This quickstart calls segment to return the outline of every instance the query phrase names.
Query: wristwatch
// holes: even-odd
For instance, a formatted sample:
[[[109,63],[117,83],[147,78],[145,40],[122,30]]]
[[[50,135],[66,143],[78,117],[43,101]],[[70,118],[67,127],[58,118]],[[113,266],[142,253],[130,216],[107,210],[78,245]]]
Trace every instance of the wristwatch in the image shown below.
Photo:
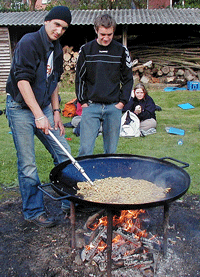
[[[60,108],[58,109],[53,109],[53,114],[55,111],[59,111],[57,112],[61,113],[61,109]]]

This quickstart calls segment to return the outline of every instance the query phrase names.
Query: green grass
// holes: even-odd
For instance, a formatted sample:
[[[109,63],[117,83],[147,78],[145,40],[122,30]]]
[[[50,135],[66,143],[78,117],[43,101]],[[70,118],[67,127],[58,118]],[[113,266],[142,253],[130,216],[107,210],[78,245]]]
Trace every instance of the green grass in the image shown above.
[[[157,112],[157,122],[158,120],[157,132],[155,135],[151,135],[144,138],[120,138],[117,153],[127,153],[131,154],[155,157],[159,158],[168,156],[179,160],[185,162],[189,163],[189,167],[185,169],[190,175],[191,179],[191,185],[189,189],[189,194],[200,194],[200,183],[199,179],[200,163],[200,147],[199,138],[200,134],[199,127],[200,121],[199,117],[200,109],[200,92],[196,91],[184,91],[164,92],[163,89],[150,89],[149,93],[153,98],[157,105],[162,106],[162,111]],[[15,150],[12,138],[5,115],[0,115],[0,122],[0,183],[7,187],[18,185],[17,176],[17,163]],[[54,166],[50,155],[41,143],[36,138],[35,142],[36,148],[37,165],[41,182],[49,182],[49,173]],[[61,108],[63,109],[65,103],[75,97],[74,87],[70,86],[66,93],[66,86],[60,88],[61,94]],[[79,139],[72,133],[72,129],[66,129],[67,136],[73,139],[69,142],[72,150],[72,154],[75,158],[78,154],[79,144]],[[185,130],[185,136],[170,135],[165,131],[165,127],[173,127],[180,128]],[[97,137],[94,154],[103,153],[103,146],[102,137]],[[193,105],[196,109],[186,110],[182,110],[177,104],[188,103]],[[0,109],[4,109],[6,96],[0,94]],[[183,140],[183,146],[176,144],[181,137]],[[63,118],[64,123],[72,120],[69,118]]]

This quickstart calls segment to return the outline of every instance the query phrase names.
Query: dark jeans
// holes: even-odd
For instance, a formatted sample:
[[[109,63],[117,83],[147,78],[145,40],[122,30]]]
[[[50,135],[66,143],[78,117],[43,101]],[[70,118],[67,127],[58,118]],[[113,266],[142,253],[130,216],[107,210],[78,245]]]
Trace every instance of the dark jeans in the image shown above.
[[[7,100],[6,111],[10,127],[12,132],[13,138],[17,153],[18,163],[17,161],[18,169],[18,175],[19,183],[23,204],[23,211],[25,219],[33,219],[45,212],[44,209],[43,194],[38,188],[40,181],[38,175],[35,158],[34,135],[36,135],[44,145],[53,157],[54,163],[56,165],[69,159],[68,157],[50,136],[51,135],[45,135],[41,130],[37,129],[35,123],[35,119],[32,113],[29,109],[23,109],[20,104],[14,101],[10,95],[8,95]],[[60,131],[52,130],[53,133],[66,149],[70,152],[70,148],[64,136],[60,137]],[[54,127],[53,113],[52,112],[51,106],[48,106],[43,109],[43,112],[49,120],[52,127]]]

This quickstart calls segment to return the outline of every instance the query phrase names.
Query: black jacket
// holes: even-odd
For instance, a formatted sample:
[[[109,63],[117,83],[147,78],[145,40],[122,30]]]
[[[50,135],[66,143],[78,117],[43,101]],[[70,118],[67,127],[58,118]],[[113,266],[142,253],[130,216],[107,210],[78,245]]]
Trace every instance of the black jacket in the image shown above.
[[[121,44],[113,40],[108,46],[102,46],[98,44],[96,40],[94,40],[81,47],[77,63],[76,74],[76,93],[78,100],[81,104],[86,103],[90,100],[94,102],[101,103],[108,103],[122,102],[125,104],[128,102],[133,84],[132,63],[127,48]]]
[[[156,120],[155,110],[156,108],[155,104],[152,98],[147,94],[144,99],[140,100],[139,100],[135,97],[131,97],[129,101],[124,107],[123,112],[129,110],[132,112],[134,112],[136,106],[139,105],[142,107],[142,111],[141,113],[137,115],[141,122],[147,119],[153,118]]]
[[[63,71],[63,53],[62,48],[59,42],[57,41],[53,44],[48,41],[46,32],[44,26],[38,31],[31,33],[25,34],[22,38],[18,43],[16,47],[12,64],[6,87],[6,92],[10,94],[16,102],[21,103],[22,107],[27,107],[19,90],[17,86],[18,81],[23,80],[27,80],[30,84],[35,95],[37,101],[41,108],[43,108],[50,104],[51,100],[51,96],[55,89]],[[53,72],[47,80],[47,65],[48,55],[51,46],[54,47],[54,65]]]

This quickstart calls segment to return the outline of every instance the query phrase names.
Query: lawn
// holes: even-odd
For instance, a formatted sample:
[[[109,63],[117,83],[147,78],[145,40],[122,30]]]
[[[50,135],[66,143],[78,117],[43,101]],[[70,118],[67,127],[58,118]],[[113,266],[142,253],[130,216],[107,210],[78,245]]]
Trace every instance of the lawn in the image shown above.
[[[153,98],[157,105],[162,106],[162,111],[157,112],[157,120],[158,122],[157,133],[143,138],[120,138],[117,153],[125,153],[155,157],[159,158],[167,156],[189,163],[189,167],[185,169],[189,174],[191,178],[191,185],[189,189],[189,194],[200,194],[200,183],[199,179],[200,161],[200,149],[199,138],[200,134],[199,127],[200,121],[199,117],[200,107],[200,91],[186,91],[186,90],[170,92],[164,92],[163,89],[151,88],[149,93]],[[17,163],[15,150],[12,138],[5,115],[0,115],[0,141],[1,145],[0,152],[0,184],[7,186],[17,186]],[[48,182],[50,172],[53,167],[52,159],[40,142],[35,139],[37,163],[38,169],[41,182]],[[62,110],[65,103],[75,97],[74,87],[70,86],[66,91],[66,86],[60,88],[61,104]],[[72,129],[66,129],[66,135],[72,139],[69,143],[74,157],[78,156],[79,143],[79,139],[72,133]],[[185,130],[185,136],[167,134],[165,127],[173,127],[180,128]],[[103,153],[102,138],[100,135],[96,141],[96,145],[94,154]],[[187,110],[180,109],[177,104],[190,103],[196,108]],[[0,95],[0,110],[5,109],[5,95]],[[63,123],[68,122],[72,119],[63,117]],[[178,139],[183,138],[183,145],[178,145]]]

